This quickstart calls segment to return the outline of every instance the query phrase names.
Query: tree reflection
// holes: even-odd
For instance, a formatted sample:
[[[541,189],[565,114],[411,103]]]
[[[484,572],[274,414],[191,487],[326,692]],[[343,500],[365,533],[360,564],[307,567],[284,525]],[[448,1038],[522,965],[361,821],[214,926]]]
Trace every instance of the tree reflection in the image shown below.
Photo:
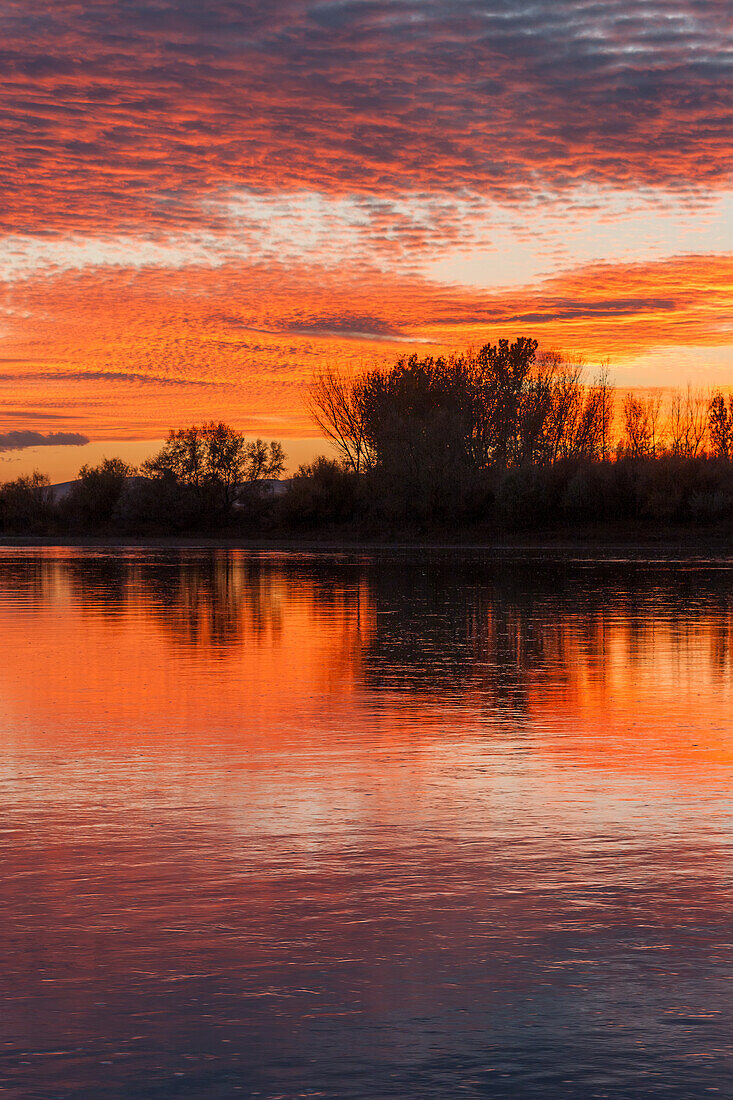
[[[251,563],[236,559],[229,551],[191,556],[184,553],[150,562],[141,561],[135,565],[133,583],[136,601],[145,615],[151,617],[172,641],[183,646],[205,648],[213,652],[226,653],[244,644],[247,639],[257,639],[266,631],[277,634],[281,627],[279,609],[271,587],[262,583]]]
[[[608,674],[612,653],[631,667],[648,658],[656,638],[662,635],[672,650],[694,646],[699,657],[707,652],[720,675],[729,671],[733,571],[689,566],[651,566],[645,562],[583,563],[532,558],[512,560],[474,556],[428,557],[419,567],[395,558],[381,560],[368,569],[369,591],[376,608],[376,626],[364,658],[364,681],[371,691],[392,690],[438,699],[446,706],[459,702],[466,692],[476,693],[488,704],[523,711],[529,698],[548,691],[558,694],[589,678],[600,684]]]
[[[537,695],[576,690],[581,681],[605,682],[614,660],[638,669],[661,639],[672,655],[704,659],[718,678],[730,675],[733,644],[733,568],[691,563],[597,562],[452,552],[396,552],[373,555],[259,555],[233,550],[82,553],[66,549],[0,555],[0,600],[30,613],[71,602],[84,614],[153,624],[169,644],[222,656],[278,641],[296,616],[300,630],[330,666],[369,693],[398,692],[454,707],[470,691],[483,705],[522,712]]]

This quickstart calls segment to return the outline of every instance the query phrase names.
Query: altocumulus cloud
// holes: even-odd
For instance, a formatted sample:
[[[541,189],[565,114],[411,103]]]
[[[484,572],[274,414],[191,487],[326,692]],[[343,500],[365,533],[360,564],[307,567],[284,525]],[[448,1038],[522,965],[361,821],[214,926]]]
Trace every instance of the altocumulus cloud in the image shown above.
[[[111,429],[156,438],[172,423],[225,415],[244,427],[276,414],[294,430],[308,431],[301,393],[314,368],[335,358],[347,367],[394,357],[398,344],[454,348],[520,332],[589,356],[630,358],[660,347],[733,348],[730,228],[733,205],[733,26],[730,0],[362,0],[207,0],[4,0],[0,5],[0,134],[0,316],[2,363],[0,408],[58,407],[101,439]],[[11,446],[60,445],[60,435],[20,440],[17,432]],[[49,428],[47,412],[7,423]]]
[[[59,432],[44,434],[29,430],[15,430],[0,435],[0,452],[13,451],[43,446],[83,446],[90,442],[88,437],[80,433]]]
[[[202,6],[187,0],[37,0],[5,0],[0,9],[0,129],[3,135],[1,228],[10,233],[34,231],[40,221],[51,231],[162,229],[202,220],[217,226],[216,204],[203,201],[244,188],[259,193],[314,191],[335,195],[454,191],[457,185],[499,198],[592,182],[609,186],[728,187],[733,163],[731,132],[733,104],[733,31],[728,0],[532,0],[339,0],[284,0],[263,7],[261,0],[214,0]]]

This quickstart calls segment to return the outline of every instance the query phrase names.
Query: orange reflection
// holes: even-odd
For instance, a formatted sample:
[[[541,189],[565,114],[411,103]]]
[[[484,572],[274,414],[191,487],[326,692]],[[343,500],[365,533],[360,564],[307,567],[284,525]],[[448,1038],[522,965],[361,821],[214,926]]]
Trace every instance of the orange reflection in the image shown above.
[[[727,703],[733,691],[733,636],[728,570],[598,566],[595,571],[556,565],[516,567],[483,561],[432,560],[421,570],[396,556],[382,561],[251,555],[238,552],[82,555],[64,549],[18,557],[7,551],[0,563],[0,626],[7,645],[0,675],[6,742],[68,750],[175,752],[238,756],[347,747],[359,757],[412,745],[439,755],[451,744],[459,754],[518,730],[528,751],[538,759],[646,775],[672,770],[706,773],[733,765],[733,727]]]

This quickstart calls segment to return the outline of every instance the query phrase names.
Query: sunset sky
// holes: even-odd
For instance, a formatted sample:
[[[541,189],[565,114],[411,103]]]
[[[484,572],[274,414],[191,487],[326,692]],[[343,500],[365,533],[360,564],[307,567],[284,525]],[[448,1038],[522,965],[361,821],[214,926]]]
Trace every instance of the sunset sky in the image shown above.
[[[368,364],[411,350],[455,349],[522,334],[585,356],[591,366],[606,359],[619,386],[733,385],[733,10],[728,0],[275,0],[4,0],[0,8],[0,481],[37,466],[62,479],[101,453],[143,457],[168,430],[203,418],[223,418],[247,432],[290,441],[291,460],[316,445],[303,402],[304,387],[319,363]]]

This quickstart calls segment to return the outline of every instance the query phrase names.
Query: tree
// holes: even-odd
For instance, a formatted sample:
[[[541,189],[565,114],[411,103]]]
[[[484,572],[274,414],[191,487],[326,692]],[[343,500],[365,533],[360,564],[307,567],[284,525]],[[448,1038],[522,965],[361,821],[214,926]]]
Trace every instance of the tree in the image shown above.
[[[195,425],[188,428],[170,431],[167,441],[157,455],[143,463],[142,470],[145,476],[152,478],[165,478],[187,486],[196,491],[202,490],[207,476],[206,461],[206,447],[207,426],[201,427]]]
[[[607,364],[603,364],[595,380],[591,385],[588,396],[588,404],[592,412],[588,413],[592,422],[592,427],[589,431],[588,457],[603,461],[609,458],[611,450],[611,443],[615,410],[615,389],[610,382]]]
[[[709,403],[707,421],[709,438],[714,452],[717,456],[729,460],[733,452],[733,400],[729,397],[727,406],[725,396],[718,390],[712,397]]]
[[[263,480],[280,478],[285,466],[285,456],[281,443],[272,440],[269,444],[259,438],[254,441],[245,445],[245,455],[244,478],[246,482],[256,483]]]
[[[201,504],[227,511],[234,505],[246,483],[256,483],[268,478],[278,478],[283,471],[285,462],[283,449],[279,442],[267,443],[260,439],[248,443],[243,434],[221,422],[211,422],[201,425],[172,431],[159,454],[143,463],[143,474],[149,478],[168,479],[190,490]]]
[[[472,365],[477,392],[475,410],[477,414],[476,434],[480,444],[478,457],[481,465],[503,468],[525,458],[524,449],[521,445],[520,418],[528,391],[532,392],[532,368],[535,363],[538,344],[536,340],[520,337],[511,344],[503,339],[496,345],[488,344],[481,348]],[[539,409],[548,408],[547,402],[543,403],[543,387],[547,388],[547,381],[542,378],[543,367],[554,371],[553,353],[549,353],[548,358],[542,362],[534,380],[535,398],[539,397]]]
[[[358,474],[371,465],[372,456],[367,442],[363,408],[364,386],[361,380],[351,380],[331,366],[318,372],[310,385],[307,400],[312,417],[327,437],[332,440],[344,461]]]
[[[372,369],[351,380],[333,370],[322,371],[313,381],[308,399],[313,417],[327,436],[334,441],[345,460],[356,473],[377,466],[387,468],[394,460],[415,471],[450,460],[456,469],[461,463],[480,469],[517,461],[518,423],[523,402],[529,407],[531,395],[525,392],[537,349],[536,341],[521,337],[512,344],[504,340],[495,345],[487,344],[477,353],[451,357],[405,356],[388,369]],[[538,381],[535,396],[540,396],[541,385]]]
[[[44,531],[54,518],[55,510],[54,500],[48,477],[38,471],[34,471],[31,475],[23,476],[0,486],[0,529],[19,531]]]
[[[327,435],[336,442],[342,456],[355,472],[400,462],[405,470],[424,470],[450,461],[456,474],[462,466],[476,471],[528,463],[547,463],[568,456],[609,457],[614,394],[605,369],[590,386],[584,382],[582,362],[550,349],[537,355],[537,341],[521,337],[511,344],[506,340],[460,356],[442,357],[404,356],[388,369],[371,369],[350,380],[331,371],[318,375],[310,391],[313,416]]]
[[[531,392],[539,388],[544,396],[537,422],[539,429],[533,449],[521,453],[520,464],[531,463],[547,464],[562,458],[574,456],[583,448],[583,435],[585,428],[585,388],[582,384],[581,366],[579,362],[571,362],[560,352],[552,350],[544,353],[536,359],[527,383],[527,389]],[[526,418],[526,410],[520,409],[519,426],[522,432]]]
[[[684,457],[695,457],[702,447],[707,429],[709,403],[702,391],[694,391],[688,383],[686,393],[677,392],[672,395],[668,420],[669,444],[672,454]]]
[[[622,442],[622,451],[630,458],[652,457],[656,455],[659,444],[659,424],[661,408],[661,396],[656,395],[647,397],[627,392],[622,405],[624,436]]]
[[[104,459],[96,468],[85,464],[79,471],[77,480],[73,483],[64,504],[63,510],[73,520],[92,527],[104,526],[112,520],[125,490],[128,480],[135,472],[134,468],[120,458]]]
[[[379,479],[382,493],[395,493],[412,502],[411,507],[431,508],[457,500],[464,491],[475,501],[477,487],[488,485],[485,472],[525,464],[548,464],[565,457],[608,458],[613,414],[613,393],[605,370],[591,386],[585,384],[581,362],[554,350],[537,354],[537,341],[525,337],[483,346],[479,351],[446,357],[409,355],[400,358],[390,367],[367,370],[350,379],[332,370],[319,373],[312,385],[309,399],[314,419],[339,450],[343,459],[356,474],[366,470]]]

